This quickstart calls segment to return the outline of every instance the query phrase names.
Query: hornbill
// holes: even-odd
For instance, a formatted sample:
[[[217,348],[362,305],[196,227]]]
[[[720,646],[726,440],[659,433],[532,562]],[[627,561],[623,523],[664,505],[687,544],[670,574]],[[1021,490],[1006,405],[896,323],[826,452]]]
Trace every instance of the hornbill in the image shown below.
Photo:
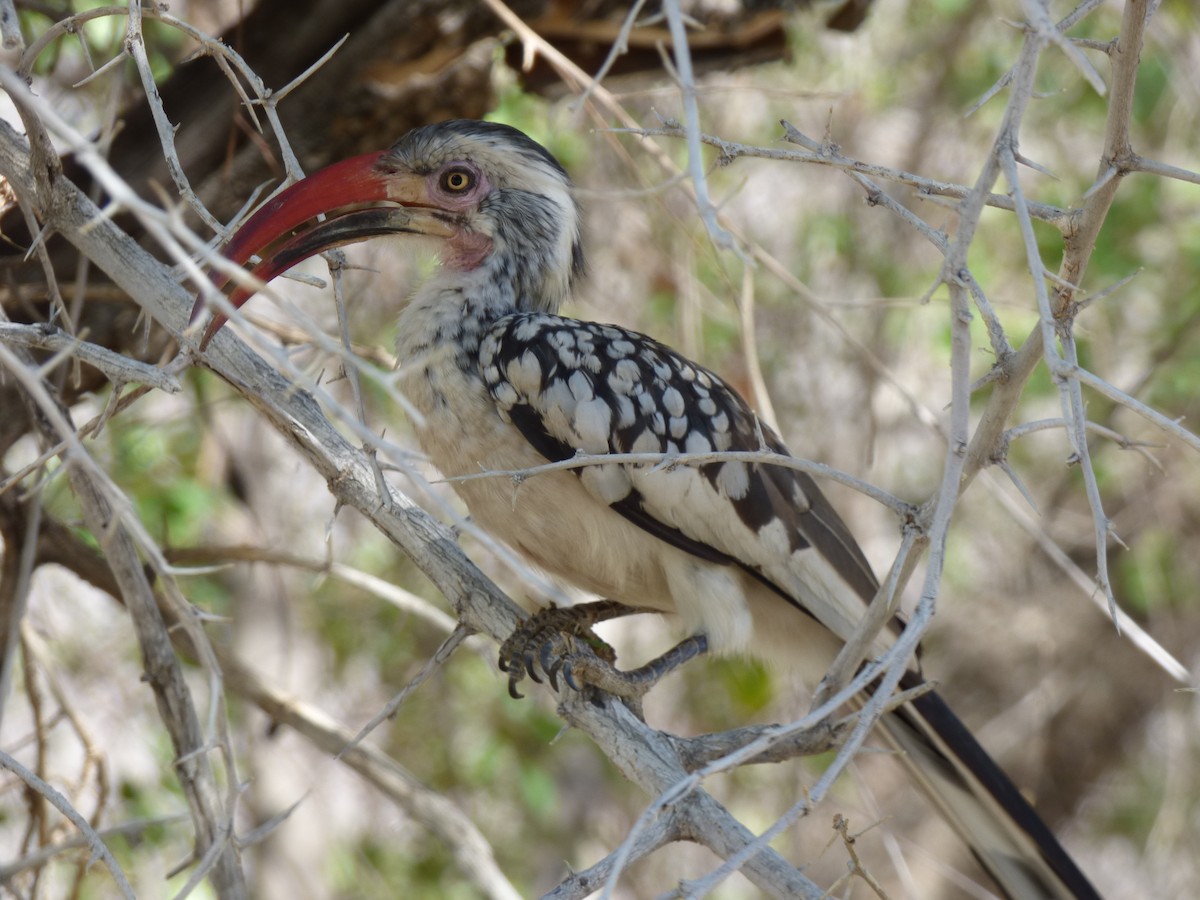
[[[403,366],[402,389],[421,416],[414,426],[425,452],[445,476],[525,470],[583,453],[704,453],[720,451],[788,450],[724,380],[644,334],[556,314],[584,271],[579,210],[567,172],[548,151],[515,128],[493,123],[457,120],[414,129],[387,150],[339,162],[293,185],[273,198],[234,235],[224,254],[239,265],[261,256],[251,271],[264,282],[325,249],[386,234],[421,234],[439,241],[441,266],[416,292],[398,320],[397,352]],[[700,652],[747,653],[781,662],[816,685],[877,591],[878,583],[855,538],[809,476],[792,468],[718,460],[694,467],[616,462],[543,472],[514,485],[504,477],[454,481],[475,522],[546,571],[607,600],[539,613],[551,629],[641,611],[675,614],[690,636],[668,659],[672,664]],[[880,722],[920,785],[1010,898],[1096,898],[1100,896],[1016,788],[935,692],[927,692],[885,715]],[[502,664],[516,679],[529,669],[547,628],[535,626],[502,647]],[[226,317],[215,313],[205,332],[202,347],[220,329]],[[229,298],[236,308],[253,293],[239,285]],[[915,664],[902,683],[910,688],[924,681]],[[897,631],[879,638],[874,652],[883,652]],[[645,683],[666,666],[639,670]],[[543,669],[556,669],[560,662],[542,653]],[[645,689],[631,672],[630,694]]]

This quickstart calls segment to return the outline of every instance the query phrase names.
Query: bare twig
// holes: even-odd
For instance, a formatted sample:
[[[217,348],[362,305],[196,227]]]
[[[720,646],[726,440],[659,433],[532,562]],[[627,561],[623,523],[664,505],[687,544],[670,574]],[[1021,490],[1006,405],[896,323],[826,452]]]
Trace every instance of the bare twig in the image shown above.
[[[901,517],[911,516],[915,511],[913,505],[866,481],[822,463],[788,456],[766,449],[754,451],[720,451],[671,454],[658,452],[593,454],[579,453],[568,459],[519,470],[485,470],[478,473],[445,478],[440,481],[452,483],[499,477],[506,477],[518,482],[543,473],[617,463],[629,465],[644,465],[658,467],[673,467],[679,465],[697,466],[715,462],[740,462],[769,465],[801,471],[844,484],[887,507]]]
[[[1166,177],[1194,184],[1200,184],[1200,173],[1165,163],[1153,160],[1136,154],[1122,163],[1127,170],[1147,173],[1161,177]]]
[[[6,592],[7,620],[3,623],[5,640],[0,650],[4,653],[0,661],[0,723],[4,722],[16,663],[18,642],[27,606],[31,579],[33,574],[37,542],[43,510],[41,490],[31,492],[28,500],[29,508],[19,552],[12,558],[6,559],[5,574],[7,583],[2,588]],[[6,556],[14,553],[15,547],[5,546]]]
[[[3,750],[0,750],[0,765],[12,772],[40,796],[44,797],[78,829],[93,854],[102,861],[109,870],[122,895],[129,900],[134,900],[135,894],[123,871],[102,838],[61,793]]]
[[[182,389],[177,378],[158,367],[143,363],[95,344],[85,342],[71,337],[53,325],[25,325],[9,323],[0,323],[0,340],[17,346],[56,351],[62,356],[77,358],[101,371],[115,384],[142,384],[171,393],[176,393]]]
[[[1018,350],[1006,359],[997,361],[999,375],[970,442],[963,484],[964,489],[990,460],[1030,377],[1043,355],[1043,331],[1040,322]],[[1129,153],[1129,124],[1132,112],[1133,91],[1144,31],[1148,0],[1131,0],[1125,6],[1117,48],[1113,51],[1113,70],[1104,144],[1101,153],[1100,172],[1105,171],[1114,158],[1127,158]],[[1102,189],[1092,193],[1080,211],[1077,227],[1067,232],[1065,251],[1058,275],[1063,284],[1081,285],[1099,232],[1113,201],[1120,178],[1115,178]],[[1050,310],[1055,317],[1074,299],[1071,289],[1059,288],[1054,291]]]
[[[179,775],[195,821],[198,853],[205,856],[213,847],[213,881],[221,895],[236,899],[246,895],[244,877],[231,840],[233,810],[221,801],[207,753],[213,744],[203,735],[192,701],[191,693],[173,651],[168,633],[138,554],[139,545],[155,554],[157,549],[131,513],[127,501],[79,444],[66,414],[10,349],[0,345],[0,366],[5,366],[38,406],[41,416],[35,419],[48,435],[54,432],[72,444],[66,473],[82,508],[85,523],[98,540],[132,616],[142,650],[147,679],[155,691],[161,717],[175,746]],[[202,633],[193,628],[192,635],[200,651],[208,644]],[[217,670],[210,668],[210,676],[218,678]],[[215,723],[210,713],[210,735]],[[233,755],[227,752],[227,767]],[[219,702],[217,690],[212,701]]]
[[[118,837],[135,839],[149,830],[188,821],[186,813],[129,821],[109,828],[91,831],[50,844],[11,862],[0,865],[0,884],[8,883],[22,872],[42,867],[57,856],[93,846],[93,841],[98,838],[104,844],[111,838]]]
[[[20,24],[13,0],[0,0],[0,42],[5,50],[21,50],[24,46],[24,40],[21,33]]]
[[[160,100],[148,57],[142,32],[142,5],[140,0],[129,0],[125,50],[133,58],[146,94],[150,101],[148,105],[153,116],[163,154],[173,181],[181,196],[191,209],[214,231],[220,232],[221,224],[207,209],[193,190],[179,160],[175,147],[175,128],[169,120]]]
[[[1042,344],[1047,364],[1058,386],[1073,457],[1079,464],[1083,475],[1087,497],[1093,513],[1097,559],[1097,584],[1108,600],[1111,616],[1116,623],[1117,603],[1108,574],[1107,545],[1111,524],[1104,512],[1101,496],[1086,437],[1086,413],[1078,380],[1070,376],[1079,367],[1071,319],[1063,317],[1056,319],[1052,313],[1045,281],[1041,276],[1044,266],[1026,207],[1012,146],[1007,144],[1000,151],[1001,165],[1009,182],[1016,205],[1016,216],[1027,254],[1027,261],[1042,323]],[[1061,356],[1056,346],[1056,334],[1062,345]],[[1033,76],[1030,72],[1030,91]]]
[[[855,159],[844,155],[835,147],[801,151],[736,143],[708,134],[700,134],[700,141],[719,150],[721,163],[726,164],[742,157],[815,164],[844,170],[873,178],[879,178],[915,188],[923,195],[947,197],[958,200],[965,198],[971,190],[966,186],[934,180],[917,174]],[[1076,213],[1046,204],[1030,204],[1031,215],[1064,230],[1069,228]],[[657,128],[613,128],[614,133],[627,133],[642,136],[686,137],[686,131],[678,125],[667,124]],[[1004,195],[988,193],[985,198],[988,206],[1009,211],[1013,209],[1012,200]],[[785,139],[804,144],[802,133],[784,120]]]
[[[672,50],[681,92],[685,123],[685,133],[688,149],[688,162],[687,169],[691,178],[699,213],[715,245],[723,250],[734,247],[733,236],[718,223],[716,208],[710,200],[701,149],[699,111],[695,78],[692,67],[691,55],[682,14],[678,0],[664,0],[663,6],[672,40]]]
[[[433,673],[441,669],[456,649],[464,643],[471,633],[469,629],[459,624],[443,642],[436,652],[431,656],[412,679],[375,715],[364,725],[343,750],[338,752],[338,757],[357,746],[376,728],[384,721],[393,717],[411,694],[417,690]]]
[[[628,52],[628,39],[637,22],[637,18],[645,4],[645,0],[634,0],[622,23],[621,29],[609,50],[604,61],[584,90],[572,103],[573,108],[578,109],[587,103],[594,89],[600,85],[615,62],[623,55]]]
[[[1063,34],[1097,8],[1104,4],[1104,0],[1084,0],[1073,11],[1057,23],[1055,28],[1059,35]],[[967,110],[966,115],[970,116],[983,106],[1011,83],[1015,72],[1015,67],[1010,70],[982,95],[980,99]]]
[[[1054,540],[1032,514],[1004,491],[998,489],[994,494],[1012,519],[1033,538],[1039,547],[1079,590],[1107,614],[1114,614],[1105,597],[1098,596],[1094,579],[1088,576]],[[1192,684],[1195,677],[1186,666],[1168,651],[1134,619],[1118,607],[1114,612],[1118,618],[1114,623],[1124,637],[1134,644],[1160,668],[1180,684]]]

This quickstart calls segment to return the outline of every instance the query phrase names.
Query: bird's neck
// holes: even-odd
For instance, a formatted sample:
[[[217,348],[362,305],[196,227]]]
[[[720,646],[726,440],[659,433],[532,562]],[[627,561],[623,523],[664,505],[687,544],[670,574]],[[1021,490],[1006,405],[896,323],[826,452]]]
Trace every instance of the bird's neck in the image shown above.
[[[468,267],[443,263],[428,281],[419,288],[401,318],[401,341],[406,341],[405,328],[418,344],[454,344],[470,355],[477,351],[483,330],[500,317],[517,312],[557,312],[570,287],[570,264],[556,259],[558,248],[546,247],[540,249],[531,242],[517,250],[511,247],[497,247],[476,264]]]
[[[428,453],[435,455],[427,440],[443,440],[447,434],[457,434],[487,396],[479,364],[479,350],[484,337],[496,320],[519,310],[508,290],[496,287],[495,283],[443,270],[417,291],[398,319],[396,345],[398,363],[402,374],[398,386],[421,416],[415,427]]]
[[[504,305],[491,303],[487,297],[472,293],[457,285],[440,283],[441,279],[435,279],[418,289],[400,315],[397,325],[397,353],[401,365],[435,351],[441,354],[449,351],[457,355],[470,355],[477,350],[484,331],[490,323],[504,313]]]
[[[578,208],[569,194],[555,194],[553,198],[529,192],[509,190],[497,193],[489,212],[490,228],[486,228],[491,249],[472,271],[480,287],[502,296],[513,305],[511,310],[555,313],[569,294],[583,267]]]
[[[564,230],[554,230],[526,215],[524,232],[502,227],[491,234],[489,251],[475,259],[443,254],[442,263],[429,280],[418,289],[398,320],[397,351],[401,366],[412,365],[429,384],[460,375],[472,383],[479,380],[478,351],[485,334],[497,319],[515,313],[556,313],[582,268],[576,225]],[[418,407],[442,402],[438,391],[422,388]]]

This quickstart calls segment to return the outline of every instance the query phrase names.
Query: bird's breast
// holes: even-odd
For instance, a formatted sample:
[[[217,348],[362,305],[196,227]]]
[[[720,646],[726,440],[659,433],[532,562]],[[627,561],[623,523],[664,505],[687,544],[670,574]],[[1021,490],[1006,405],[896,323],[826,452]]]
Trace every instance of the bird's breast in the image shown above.
[[[447,478],[467,506],[473,520],[488,533],[505,542],[539,568],[586,591],[643,606],[671,610],[673,604],[655,542],[647,541],[645,533],[589,494],[573,471],[536,471],[548,462],[500,412],[469,356],[456,347],[435,341],[414,348],[415,356],[401,362],[400,388],[418,414],[413,423],[419,442],[434,466]]]

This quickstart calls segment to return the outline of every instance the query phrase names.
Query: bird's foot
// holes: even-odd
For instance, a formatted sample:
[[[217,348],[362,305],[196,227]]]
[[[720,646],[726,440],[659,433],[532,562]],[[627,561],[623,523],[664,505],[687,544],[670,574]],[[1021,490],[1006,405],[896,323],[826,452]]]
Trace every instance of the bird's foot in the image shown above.
[[[598,690],[621,698],[638,718],[644,720],[642,713],[642,697],[663,678],[683,664],[707,651],[707,637],[701,634],[687,638],[662,655],[635,669],[620,670],[609,660],[587,652],[574,654],[562,663],[562,673],[567,684],[577,690]]]
[[[703,635],[692,636],[659,657],[634,670],[616,669],[616,652],[592,631],[592,625],[604,620],[642,611],[611,601],[601,601],[574,607],[552,608],[540,611],[516,629],[500,648],[500,669],[509,674],[509,693],[515,698],[521,697],[516,685],[527,676],[540,684],[539,668],[557,692],[560,673],[565,685],[577,691],[586,692],[598,703],[602,692],[618,696],[641,719],[641,698],[664,676],[682,664],[707,650],[707,638]]]
[[[612,668],[616,658],[616,652],[593,632],[592,626],[601,621],[636,611],[610,600],[570,607],[553,607],[541,610],[522,623],[500,647],[499,668],[509,674],[509,692],[516,700],[522,697],[515,686],[528,675],[535,682],[542,683],[539,668],[555,690],[559,690],[558,677],[561,671],[566,684],[577,691],[582,689],[575,672],[591,672],[605,665]]]

